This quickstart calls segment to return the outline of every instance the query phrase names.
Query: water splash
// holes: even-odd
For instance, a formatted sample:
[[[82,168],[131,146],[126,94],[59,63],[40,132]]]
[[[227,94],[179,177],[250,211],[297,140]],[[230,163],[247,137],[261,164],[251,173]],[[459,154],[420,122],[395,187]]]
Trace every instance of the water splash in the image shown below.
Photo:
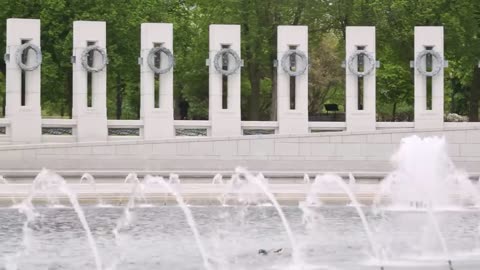
[[[458,191],[458,181],[459,177],[458,172],[449,156],[445,138],[433,137],[421,138],[417,136],[412,136],[402,139],[400,147],[392,158],[395,169],[387,178],[390,178],[392,206],[404,208],[426,208],[431,205],[433,209],[448,208],[455,205],[454,192]]]
[[[301,207],[306,207],[314,206],[318,207],[323,205],[322,201],[319,198],[317,190],[318,186],[321,185],[321,178],[318,174],[315,178],[306,195],[305,201],[299,203]],[[307,208],[306,208],[304,209],[309,209]],[[301,209],[304,210],[303,208]]]
[[[223,188],[225,188],[225,182],[223,179],[223,178],[222,174],[217,173],[213,178],[211,184],[214,191],[217,187],[219,185]],[[222,206],[226,206],[226,201],[227,199],[225,195],[225,192],[221,192],[219,196],[217,198],[220,203]],[[216,195],[211,195],[214,196]]]
[[[235,193],[236,190],[239,185],[240,181],[238,174],[234,174],[236,173],[232,174],[230,178],[226,183],[223,191],[219,198],[219,200],[222,206],[226,206],[228,205],[227,202],[229,198],[229,194]]]
[[[289,240],[292,250],[292,262],[294,266],[301,266],[300,255],[298,249],[297,243],[294,236],[289,223],[284,214],[283,211],[275,197],[268,189],[268,182],[261,178],[254,176],[245,169],[238,166],[235,171],[238,174],[242,176],[250,183],[256,185],[269,200],[275,208],[281,219]]]
[[[354,207],[361,220],[363,227],[368,239],[372,254],[377,261],[383,262],[377,245],[374,239],[373,234],[370,228],[369,224],[361,207],[356,197],[350,189],[349,187],[340,176],[336,175],[332,175],[326,174],[317,179],[316,179],[315,183],[323,183],[321,182],[330,183],[332,182],[338,185],[349,198],[351,203],[350,205]]]
[[[259,172],[256,177],[259,181],[265,185],[269,185],[267,184],[269,183],[267,178],[264,177],[263,173]]]
[[[0,176],[0,184],[7,185],[11,184],[1,175]],[[15,197],[12,192],[12,196],[11,194],[10,199],[13,207],[14,206],[16,205],[16,201]]]
[[[136,173],[129,173],[125,179],[125,183],[132,183],[132,190],[126,205],[124,208],[124,214],[117,224],[117,225],[113,232],[117,239],[118,234],[121,229],[129,225],[131,221],[131,216],[130,211],[135,205],[136,199],[140,198],[144,199],[143,187],[140,182],[138,178]]]
[[[145,203],[147,203],[147,200],[145,196],[144,186],[140,181],[136,173],[129,173],[126,177],[124,181],[124,183],[128,183],[132,184],[132,191],[129,198],[128,202],[130,203],[134,203],[136,199],[142,200]],[[130,200],[134,199],[133,200],[133,201]]]
[[[356,180],[352,173],[349,173],[349,180],[348,185],[350,189],[350,190],[354,190],[354,189],[356,185]]]
[[[0,176],[0,183],[5,184],[9,184],[9,183],[1,174]]]
[[[400,147],[392,158],[395,170],[386,177],[381,185],[374,202],[375,208],[379,205],[382,198],[389,197],[390,203],[382,210],[425,211],[430,228],[427,228],[424,223],[416,226],[425,226],[427,232],[433,231],[446,258],[450,257],[449,250],[434,211],[461,207],[467,200],[477,204],[480,200],[478,193],[469,179],[467,174],[456,169],[448,154],[447,144],[445,138],[435,137],[421,138],[415,135],[402,139]],[[401,222],[409,224],[409,220],[398,219]]]
[[[36,213],[32,202],[35,197],[42,193],[48,196],[50,196],[52,192],[66,195],[73,207],[79,219],[86,234],[89,246],[92,252],[97,270],[102,270],[102,264],[96,244],[82,209],[79,204],[75,193],[70,190],[64,178],[57,174],[46,169],[43,169],[35,178],[28,196],[21,204],[19,207],[19,212],[25,214],[27,219],[23,226],[23,241],[24,250],[17,253],[17,258],[19,258],[23,255],[29,252],[32,235],[30,225],[35,219],[38,214]],[[12,269],[17,269],[15,264]]]
[[[212,181],[212,185],[220,184],[224,184],[223,177],[221,174],[217,173],[213,178]]]
[[[80,180],[80,184],[82,184],[84,182],[91,185],[93,189],[97,200],[97,204],[101,206],[104,205],[103,200],[101,196],[98,192],[95,179],[92,175],[88,173],[84,173],[81,177]]]
[[[205,248],[202,242],[195,222],[192,213],[188,207],[185,203],[183,198],[177,190],[172,187],[170,183],[180,183],[178,175],[174,174],[170,174],[169,183],[168,183],[161,177],[156,177],[148,175],[144,177],[144,182],[148,184],[158,184],[163,186],[168,192],[174,196],[179,206],[182,210],[186,218],[190,228],[193,234],[198,248],[202,257],[203,261],[204,268],[208,270],[212,270],[213,269],[210,262]]]
[[[355,193],[354,191],[356,187],[356,180],[352,173],[349,173],[349,178],[348,187],[351,193],[353,194]],[[349,204],[347,206],[353,207],[358,206],[363,206],[363,204],[359,203],[357,199],[356,201],[356,195],[355,198],[355,202],[351,200]]]
[[[117,222],[116,226],[112,232],[114,236],[116,245],[120,251],[119,257],[114,260],[112,264],[109,268],[113,270],[124,260],[125,256],[124,249],[125,251],[124,245],[122,239],[121,230],[126,228],[130,226],[133,220],[133,216],[130,210],[135,207],[135,203],[136,199],[140,198],[144,198],[143,189],[139,180],[136,173],[129,173],[125,179],[124,183],[132,183],[132,189],[129,197],[123,211],[122,215]]]
[[[309,175],[305,173],[303,179],[303,183],[306,184],[310,184],[310,179]]]
[[[168,184],[171,185],[177,185],[181,183],[181,181],[178,175],[179,174],[175,174],[171,173],[169,176]]]

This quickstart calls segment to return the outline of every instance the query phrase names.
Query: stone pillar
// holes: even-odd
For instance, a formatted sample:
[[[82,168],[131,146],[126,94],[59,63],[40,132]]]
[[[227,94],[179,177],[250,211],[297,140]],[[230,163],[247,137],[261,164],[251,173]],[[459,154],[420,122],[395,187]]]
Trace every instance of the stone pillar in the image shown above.
[[[375,27],[355,27],[346,27],[346,114],[346,121],[347,131],[374,131],[376,127],[376,46]]]
[[[75,21],[73,25],[73,94],[72,113],[73,117],[77,122],[77,129],[76,133],[78,142],[95,141],[107,141],[108,135],[106,101],[106,93],[107,71],[106,67],[102,70],[98,72],[91,72],[91,106],[88,106],[88,72],[82,65],[82,54],[88,45],[93,45],[98,46],[106,51],[106,23],[102,21]],[[93,66],[97,67],[101,65],[102,59],[101,54],[94,52],[93,57]]]
[[[24,43],[30,43],[40,47],[40,20],[36,19],[7,19],[6,50],[6,108],[5,117],[11,120],[10,128],[11,140],[15,143],[39,143],[41,140],[41,104],[40,100],[41,94],[41,65],[31,71],[22,71],[16,60],[19,47]],[[27,58],[25,63],[28,67],[37,62],[37,55],[32,49],[25,53]],[[24,89],[22,98],[22,84]]]
[[[302,65],[306,65],[304,74],[296,76],[292,76],[286,72],[282,66],[282,59],[289,50],[297,50],[303,53],[308,58],[308,26],[278,26],[277,41],[277,116],[279,124],[279,134],[308,134],[308,63],[303,63],[301,58],[297,56],[287,57],[290,62],[289,66],[292,70],[296,69],[290,65],[298,66],[298,68],[302,68]]]
[[[443,26],[433,26],[431,27],[415,27],[415,54],[414,65],[415,69],[414,86],[414,116],[415,128],[422,129],[443,128],[444,116],[444,74],[443,70],[444,64],[443,62],[444,48]],[[437,74],[431,77],[425,76],[419,72],[419,64],[421,69],[425,70],[427,61],[426,56],[419,60],[418,55],[424,50],[431,50],[437,53],[441,58],[440,62],[436,59],[432,59],[433,63],[433,69],[440,64],[441,68]],[[427,80],[431,80],[430,86],[431,88],[431,108],[429,109],[427,105],[427,93],[428,89]]]
[[[241,56],[240,29],[240,25],[210,25],[209,32],[209,58],[208,62],[209,66],[209,119],[211,123],[211,136],[234,136],[241,135],[241,102],[240,104],[241,92],[240,86],[241,80],[241,68],[239,68],[232,74],[226,76],[219,72],[215,67],[214,60],[216,55],[222,48],[231,49],[239,56]],[[236,64],[235,59],[232,55],[228,54],[224,57],[220,57],[220,65],[227,65],[228,69],[232,69]],[[224,86],[227,87],[226,95],[226,100],[224,103],[223,91]]]
[[[174,125],[173,92],[173,67],[166,73],[156,75],[150,67],[148,63],[148,56],[153,47],[163,47],[169,50],[173,53],[173,25],[166,23],[143,23],[141,26],[141,86],[141,118],[144,124],[144,138],[148,140],[162,138],[175,137]],[[163,53],[160,56],[159,68],[164,69],[169,65],[168,56]],[[157,108],[155,105],[155,91],[159,91],[158,95]],[[155,80],[159,81],[156,89]]]

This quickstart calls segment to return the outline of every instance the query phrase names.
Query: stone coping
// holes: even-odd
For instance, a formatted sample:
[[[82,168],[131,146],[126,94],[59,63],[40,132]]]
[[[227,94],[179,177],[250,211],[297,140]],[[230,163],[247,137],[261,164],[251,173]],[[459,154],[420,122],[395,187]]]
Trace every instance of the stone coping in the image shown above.
[[[234,173],[234,169],[230,170],[153,170],[56,170],[54,171],[63,177],[78,177],[87,172],[96,178],[117,177],[125,177],[130,173],[134,172],[140,177],[150,174],[151,175],[156,175],[167,176],[171,173],[178,174],[182,178],[205,178],[212,179],[216,174],[220,174],[225,177],[224,181],[227,181],[230,176]],[[272,171],[250,170],[251,173],[262,173],[265,178],[291,178],[294,180],[302,179],[306,173],[313,182],[315,175],[330,174],[334,174],[346,179],[348,178],[350,173],[358,180],[367,179],[383,179],[390,171],[358,171],[354,172],[340,171]],[[9,177],[13,178],[32,177],[36,176],[41,170],[0,170],[0,175],[8,179]],[[475,180],[477,180],[480,176],[480,171],[469,172],[469,176]]]
[[[441,135],[442,132],[480,130],[480,126],[474,125],[476,126],[464,127],[456,127],[437,129],[387,129],[365,132],[350,132],[346,131],[328,132],[316,133],[283,135],[279,134],[259,135],[240,136],[228,137],[181,137],[164,139],[148,140],[141,139],[137,140],[108,141],[94,142],[54,143],[27,144],[9,145],[0,145],[0,151],[5,150],[15,150],[19,149],[23,150],[30,149],[39,149],[48,147],[55,148],[91,146],[128,145],[144,144],[167,143],[196,142],[235,141],[262,139],[269,139],[308,138],[321,137],[367,135],[390,134],[406,134],[439,133],[431,135]]]

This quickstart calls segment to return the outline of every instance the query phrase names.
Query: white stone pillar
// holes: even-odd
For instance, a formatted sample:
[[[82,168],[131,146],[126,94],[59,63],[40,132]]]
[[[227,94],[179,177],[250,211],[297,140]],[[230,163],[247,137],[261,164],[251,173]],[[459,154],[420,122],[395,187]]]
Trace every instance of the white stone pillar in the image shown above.
[[[37,143],[41,141],[41,104],[40,100],[41,94],[41,66],[31,71],[23,71],[17,63],[16,59],[18,50],[22,43],[30,43],[40,47],[40,20],[36,19],[7,19],[6,50],[7,57],[6,66],[6,113],[5,117],[11,120],[10,128],[11,140],[16,143]],[[26,65],[28,66],[34,64],[36,60],[36,53],[29,49]],[[24,104],[22,104],[22,72],[24,75]]]
[[[347,131],[372,131],[376,129],[376,50],[376,38],[375,27],[354,26],[346,28],[346,59],[345,63],[346,67],[346,121]],[[358,61],[359,57],[363,57],[363,65],[358,67]],[[364,51],[365,54],[358,55],[358,51]],[[362,94],[360,89],[363,85],[363,96],[358,96]],[[357,72],[366,74],[359,76]]]
[[[443,128],[444,116],[444,74],[443,70],[444,44],[444,37],[443,26],[422,27],[415,27],[415,54],[414,65],[415,69],[414,86],[414,116],[415,128],[422,129]],[[441,65],[441,70],[434,76],[429,78],[419,72],[417,64],[417,59],[420,52],[431,49],[443,58],[440,64],[436,59],[432,59],[434,67],[437,65]],[[427,80],[431,80],[431,109],[428,109],[427,104]],[[421,69],[425,70],[427,57],[423,57],[419,64],[421,65]]]
[[[160,46],[170,50],[173,54],[173,25],[166,23],[142,23],[141,28],[141,115],[144,125],[144,138],[148,140],[153,139],[175,137],[174,123],[173,94],[173,67],[167,72],[162,74],[158,74],[159,88],[155,89],[155,74],[148,64],[148,56],[152,48]],[[160,57],[160,69],[164,69],[170,64],[166,55],[162,53]],[[159,91],[159,99],[157,109],[155,106],[155,91]]]
[[[73,24],[73,54],[74,58],[73,69],[73,98],[72,113],[73,117],[77,122],[77,140],[81,142],[90,141],[106,141],[108,137],[106,97],[107,67],[100,71],[91,73],[91,101],[91,106],[88,106],[88,98],[87,71],[82,65],[82,53],[90,43],[103,48],[106,52],[106,23],[102,21],[75,21]],[[93,67],[101,66],[102,57],[98,52],[94,52]]]
[[[240,25],[210,25],[209,32],[209,111],[209,119],[211,123],[211,136],[234,136],[241,135],[241,91],[240,87],[241,79],[240,67],[232,74],[226,76],[228,92],[227,97],[226,108],[223,108],[223,74],[216,70],[214,60],[217,53],[223,48],[228,48],[234,50],[238,56],[241,56],[240,29]],[[228,69],[232,68],[235,64],[235,60],[232,55],[228,55]]]
[[[308,60],[308,26],[278,26],[277,41],[277,119],[279,123],[279,134],[308,134],[308,63],[301,63],[302,59],[298,56],[294,56],[299,68],[303,65],[307,65],[304,73],[295,77],[290,76],[282,66],[282,59],[288,50],[295,49],[305,54]],[[291,99],[291,80],[295,80],[295,100]]]

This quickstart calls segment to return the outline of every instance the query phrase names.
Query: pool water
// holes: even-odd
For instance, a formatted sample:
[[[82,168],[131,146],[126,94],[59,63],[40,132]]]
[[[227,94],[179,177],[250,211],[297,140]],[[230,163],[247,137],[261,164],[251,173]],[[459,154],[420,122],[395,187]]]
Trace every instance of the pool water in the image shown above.
[[[374,213],[368,207],[364,208],[377,245],[382,252],[383,261],[378,263],[373,256],[360,220],[354,208],[342,206],[328,206],[312,208],[307,222],[300,207],[288,206],[282,207],[289,222],[299,247],[299,254],[303,266],[291,265],[291,247],[281,221],[274,207],[266,206],[237,206],[233,207],[209,206],[190,206],[191,210],[213,269],[380,269],[380,264],[386,269],[449,269],[447,261],[451,259],[454,269],[480,269],[480,253],[478,249],[478,226],[480,219],[480,211],[472,209],[468,210],[435,213],[449,249],[449,255],[443,252],[435,236],[429,229],[429,222],[425,212],[413,211]],[[141,207],[132,209],[133,219],[131,225],[120,230],[120,238],[116,240],[113,231],[124,210],[119,207],[102,208],[84,205],[83,209],[97,244],[105,269],[161,269],[190,270],[204,269],[201,257],[192,233],[180,208],[175,206]],[[29,226],[31,233],[27,244],[22,243],[23,235],[22,227],[26,218],[16,208],[0,208],[0,269],[11,269],[14,261],[20,269],[80,269],[95,269],[95,263],[84,232],[76,214],[71,207],[57,208],[40,207],[36,209],[40,215]],[[270,253],[266,256],[258,255],[258,249],[272,250],[283,248],[281,254]]]

